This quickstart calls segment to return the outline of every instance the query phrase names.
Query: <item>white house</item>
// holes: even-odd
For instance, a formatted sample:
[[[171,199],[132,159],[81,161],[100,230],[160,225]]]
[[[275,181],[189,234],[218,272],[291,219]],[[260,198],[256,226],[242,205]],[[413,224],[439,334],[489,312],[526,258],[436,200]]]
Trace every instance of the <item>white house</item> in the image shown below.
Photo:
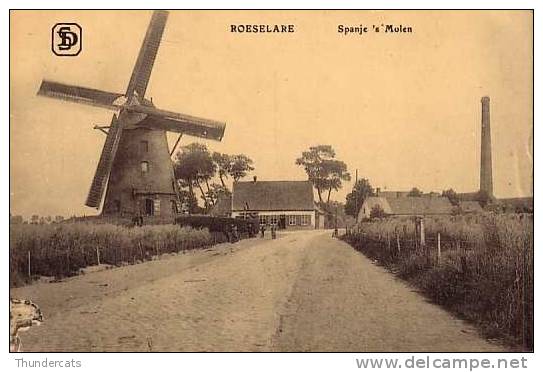
[[[324,227],[324,214],[315,204],[312,184],[308,181],[259,181],[242,182],[235,182],[233,186],[231,216],[240,218],[244,216],[258,217],[261,224],[274,224],[280,229],[312,229]]]

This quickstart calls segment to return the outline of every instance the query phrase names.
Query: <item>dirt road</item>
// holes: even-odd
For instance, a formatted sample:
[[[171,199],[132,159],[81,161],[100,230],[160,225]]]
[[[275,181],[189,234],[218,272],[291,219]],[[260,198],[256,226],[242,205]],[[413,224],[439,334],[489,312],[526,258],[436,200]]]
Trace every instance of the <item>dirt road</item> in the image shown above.
[[[33,328],[21,335],[23,351],[360,351],[501,351],[500,347],[484,340],[467,324],[427,301],[412,289],[344,243],[330,237],[327,231],[283,233],[277,240],[261,239],[246,240],[233,245],[224,244],[209,250],[169,256],[156,261],[83,275],[58,283],[38,284],[13,290],[11,296],[30,299],[41,307],[45,318],[42,326]]]

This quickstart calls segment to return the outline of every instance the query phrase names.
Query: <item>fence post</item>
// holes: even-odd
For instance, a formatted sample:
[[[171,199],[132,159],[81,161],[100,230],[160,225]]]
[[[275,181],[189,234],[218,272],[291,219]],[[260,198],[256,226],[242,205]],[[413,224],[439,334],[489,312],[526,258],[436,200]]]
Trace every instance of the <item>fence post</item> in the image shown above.
[[[425,248],[425,234],[424,223],[424,219],[422,218],[420,218],[420,243],[421,247]]]
[[[96,248],[97,261],[97,265],[100,265],[100,255],[98,245]]]
[[[438,232],[437,235],[437,260],[439,266],[441,263],[441,245],[440,232]]]
[[[389,253],[391,249],[390,237],[388,231],[387,234],[387,249]]]
[[[397,246],[398,256],[401,252],[401,249],[399,236],[398,232],[396,232],[396,236]]]
[[[431,264],[430,250],[428,248],[425,243],[425,237],[424,218],[422,217],[416,217],[416,230],[418,230],[418,235],[419,235],[416,239],[417,243],[419,244],[420,250],[426,257],[427,265]]]
[[[29,249],[28,254],[28,276],[30,280],[31,278],[31,254]]]
[[[419,246],[419,231],[420,233],[419,226],[419,221],[417,217],[415,220],[414,238],[414,246],[415,250],[418,250]]]

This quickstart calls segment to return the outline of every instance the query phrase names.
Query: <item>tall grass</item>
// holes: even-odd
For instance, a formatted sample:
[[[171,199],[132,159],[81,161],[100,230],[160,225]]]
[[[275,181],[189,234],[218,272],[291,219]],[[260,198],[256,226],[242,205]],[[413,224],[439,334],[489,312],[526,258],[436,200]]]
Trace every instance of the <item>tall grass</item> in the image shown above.
[[[529,350],[533,350],[533,215],[488,214],[477,216],[463,216],[432,218],[425,220],[426,246],[420,246],[420,238],[415,237],[415,225],[412,219],[391,219],[362,223],[344,239],[371,258],[376,260],[419,288],[435,302],[478,324],[487,336],[500,338]],[[438,260],[437,247],[437,237],[440,233],[441,255]]]
[[[36,276],[44,276],[60,278],[77,274],[81,268],[99,264],[121,265],[149,260],[155,255],[207,247],[213,244],[225,241],[224,235],[217,233],[210,234],[206,229],[195,229],[173,225],[154,225],[132,228],[109,224],[75,223],[40,225],[10,225],[10,285],[14,286],[30,280]]]

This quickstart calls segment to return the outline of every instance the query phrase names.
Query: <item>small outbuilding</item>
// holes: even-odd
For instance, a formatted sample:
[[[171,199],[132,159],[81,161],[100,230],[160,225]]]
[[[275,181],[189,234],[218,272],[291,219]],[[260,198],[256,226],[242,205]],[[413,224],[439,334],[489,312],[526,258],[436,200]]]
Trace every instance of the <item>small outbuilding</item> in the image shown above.
[[[405,197],[385,197],[380,196],[376,197],[368,197],[364,202],[360,209],[358,216],[359,221],[365,218],[370,218],[372,209],[379,208],[383,211],[385,215],[393,217],[412,216],[423,216],[450,215],[453,211],[453,207],[448,198],[439,196]]]
[[[459,202],[458,206],[461,213],[482,213],[483,209],[481,205],[478,201],[459,201]]]

